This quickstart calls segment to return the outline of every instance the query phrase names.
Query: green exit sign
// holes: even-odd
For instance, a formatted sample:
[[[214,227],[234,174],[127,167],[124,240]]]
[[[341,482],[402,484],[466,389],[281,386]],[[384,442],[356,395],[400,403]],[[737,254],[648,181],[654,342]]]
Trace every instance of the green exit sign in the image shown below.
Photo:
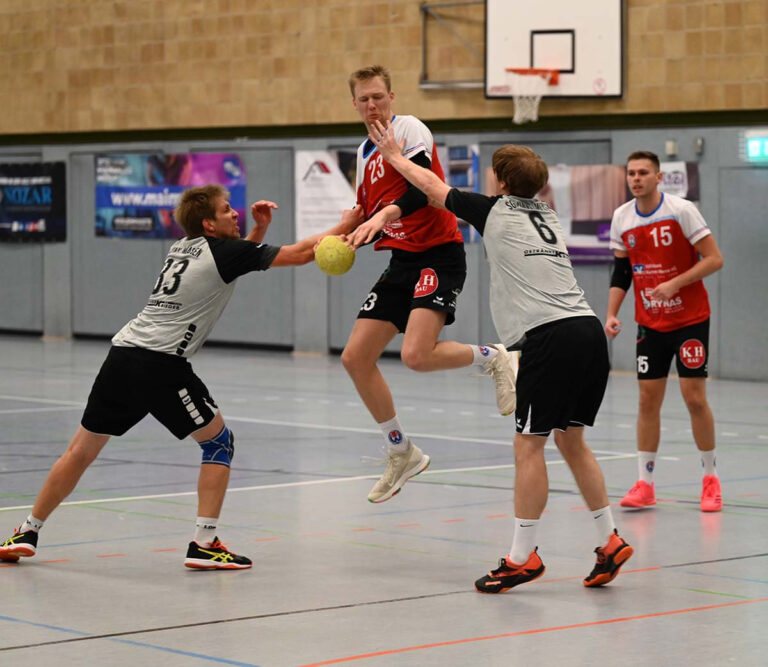
[[[757,163],[764,163],[768,164],[768,128],[761,128],[757,129],[744,131],[743,155],[743,159],[748,162]]]

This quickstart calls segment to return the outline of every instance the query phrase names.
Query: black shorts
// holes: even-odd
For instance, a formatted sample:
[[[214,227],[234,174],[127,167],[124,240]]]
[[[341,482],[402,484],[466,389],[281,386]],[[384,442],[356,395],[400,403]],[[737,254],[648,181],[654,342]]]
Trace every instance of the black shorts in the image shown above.
[[[120,436],[150,413],[178,438],[182,439],[211,422],[218,410],[205,385],[194,373],[189,362],[184,358],[140,348],[112,346],[93,384],[81,422],[84,428],[94,433]]]
[[[604,396],[610,368],[606,338],[600,321],[594,316],[579,316],[560,320],[537,327],[527,332],[522,346],[517,383],[516,431],[523,434],[548,435],[554,429],[565,430],[570,426],[592,426]]]
[[[636,344],[637,379],[656,379],[668,377],[672,357],[676,359],[677,372],[680,377],[707,377],[709,345],[709,318],[705,321],[668,332],[662,332],[639,325]]]
[[[412,309],[423,308],[446,312],[446,326],[455,321],[456,300],[462,290],[466,276],[466,259],[463,243],[447,243],[419,253],[393,249],[389,265],[373,287],[361,307],[357,318],[381,320],[392,322],[400,332],[404,332]]]

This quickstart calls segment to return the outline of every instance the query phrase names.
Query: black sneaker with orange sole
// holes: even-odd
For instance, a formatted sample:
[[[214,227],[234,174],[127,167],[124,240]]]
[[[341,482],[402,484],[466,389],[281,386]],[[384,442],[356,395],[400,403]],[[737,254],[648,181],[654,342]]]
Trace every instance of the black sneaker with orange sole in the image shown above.
[[[614,528],[614,533],[603,547],[596,547],[597,561],[592,571],[583,581],[585,587],[596,587],[604,585],[610,582],[618,575],[620,567],[633,555],[633,548],[619,536]]]
[[[520,584],[535,580],[545,572],[545,567],[537,553],[537,546],[523,565],[513,563],[506,557],[500,558],[499,567],[475,582],[475,587],[478,592],[493,594],[501,593]]]
[[[202,545],[194,541],[190,541],[184,565],[189,568],[211,570],[223,570],[246,569],[252,567],[252,562],[249,558],[232,553],[216,536],[210,545]]]

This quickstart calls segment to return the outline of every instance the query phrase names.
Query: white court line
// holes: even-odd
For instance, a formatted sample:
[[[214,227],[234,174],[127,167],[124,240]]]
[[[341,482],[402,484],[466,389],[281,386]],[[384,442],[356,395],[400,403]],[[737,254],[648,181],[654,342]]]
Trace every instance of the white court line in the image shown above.
[[[29,408],[10,410],[0,410],[0,414],[15,414],[37,412],[44,412],[65,411],[78,410],[82,409],[82,405],[73,405],[71,406],[51,407]]]
[[[380,431],[376,429],[356,427],[335,426],[327,424],[305,423],[277,420],[271,420],[246,417],[230,416],[225,416],[225,421],[229,421],[320,430],[356,433],[371,435],[380,435]],[[497,440],[493,439],[452,436],[441,434],[414,432],[408,433],[415,438],[446,440],[461,442],[481,444],[489,444],[510,447],[514,446],[512,439],[508,440]],[[81,407],[86,404],[79,402],[0,395],[0,399],[14,400],[76,406]],[[615,451],[592,449],[593,453],[610,456],[616,455]],[[557,449],[555,444],[549,444],[544,447],[551,450]],[[510,419],[510,426],[515,423]]]
[[[367,480],[378,479],[381,475],[373,474],[350,477],[331,478],[318,480],[312,480],[231,488],[227,489],[227,493],[232,493],[246,491],[258,491],[282,488],[299,487]],[[193,496],[197,495],[197,491],[175,493],[86,500],[63,502],[58,506],[72,506],[134,501]],[[471,472],[506,469],[514,468],[515,464],[502,464],[500,465],[471,467],[435,470],[426,470],[420,475],[433,475],[466,472]],[[618,454],[602,457],[596,457],[598,461],[630,458],[634,458],[635,454]],[[30,509],[32,505],[5,507],[0,508],[0,512]],[[565,460],[547,461],[545,465],[565,465]]]

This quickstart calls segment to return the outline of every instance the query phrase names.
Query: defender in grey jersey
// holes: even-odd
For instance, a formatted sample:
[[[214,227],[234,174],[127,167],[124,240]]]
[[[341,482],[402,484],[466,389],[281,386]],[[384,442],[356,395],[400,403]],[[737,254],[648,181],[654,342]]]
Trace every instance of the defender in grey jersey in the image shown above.
[[[609,369],[606,339],[601,324],[589,306],[575,278],[559,222],[553,210],[533,197],[547,184],[548,170],[542,159],[527,147],[507,145],[493,153],[493,170],[498,183],[498,195],[493,197],[452,189],[427,170],[402,157],[400,145],[389,130],[378,122],[370,135],[384,157],[398,172],[427,195],[432,205],[444,207],[472,224],[482,235],[491,271],[491,307],[495,326],[505,345],[521,348],[517,388],[515,455],[515,531],[511,550],[490,573],[474,582],[478,592],[499,593],[543,575],[545,568],[537,552],[536,538],[537,524],[546,504],[549,488],[543,447],[552,430],[557,447],[571,470],[594,519],[602,546],[597,548],[597,564],[583,582],[587,588],[606,584],[617,575],[620,567],[632,554],[632,549],[618,534],[611,512],[602,472],[583,436],[584,426],[593,424],[606,387]]]
[[[47,518],[75,487],[82,474],[113,435],[120,436],[150,413],[180,440],[190,435],[202,448],[202,461],[198,486],[198,515],[194,539],[189,543],[185,565],[195,569],[244,569],[252,566],[250,559],[230,552],[216,535],[217,522],[226,492],[235,440],[204,383],[195,375],[188,360],[205,341],[231,296],[238,277],[249,272],[308,263],[314,256],[314,246],[323,236],[348,234],[363,220],[361,207],[345,212],[340,223],[331,230],[279,248],[262,243],[277,204],[262,199],[251,207],[255,225],[244,241],[239,238],[238,213],[229,204],[229,194],[222,186],[210,185],[184,191],[174,215],[188,236],[174,243],[167,256],[144,309],[112,338],[113,345],[91,389],[81,424],[66,450],[51,470],[29,516],[10,538],[0,544],[0,560],[12,562],[35,554],[38,534]]]

